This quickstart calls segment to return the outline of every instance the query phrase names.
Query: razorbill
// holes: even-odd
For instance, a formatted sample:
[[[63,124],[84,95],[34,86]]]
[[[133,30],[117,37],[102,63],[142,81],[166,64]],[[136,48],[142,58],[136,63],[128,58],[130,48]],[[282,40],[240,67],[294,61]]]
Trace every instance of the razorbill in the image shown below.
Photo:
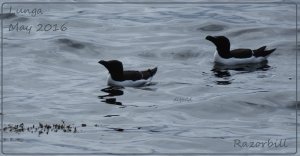
[[[253,64],[260,63],[266,61],[267,61],[267,57],[273,52],[277,49],[276,48],[268,50],[266,50],[266,46],[261,47],[255,50],[247,49],[238,49],[230,50],[230,43],[229,39],[224,36],[208,36],[205,38],[215,44],[216,48],[216,51],[214,55],[214,62],[219,63],[224,65],[228,65],[249,64]]]
[[[152,77],[156,74],[157,70],[157,67],[150,69],[142,71],[134,71],[130,70],[124,71],[122,62],[121,62],[117,60],[112,60],[108,61],[100,60],[98,63],[102,64],[109,72],[110,74],[108,78],[108,85],[112,86],[129,87],[138,87],[146,85],[150,83],[152,79]]]

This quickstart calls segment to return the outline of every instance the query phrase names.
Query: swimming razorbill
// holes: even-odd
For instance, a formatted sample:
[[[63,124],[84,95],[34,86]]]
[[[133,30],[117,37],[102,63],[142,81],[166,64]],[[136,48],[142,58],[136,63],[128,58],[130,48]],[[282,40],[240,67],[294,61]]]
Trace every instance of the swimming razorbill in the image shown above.
[[[276,48],[268,50],[265,50],[266,46],[261,47],[255,50],[247,49],[238,49],[230,50],[230,43],[229,39],[224,36],[207,36],[206,39],[214,43],[216,47],[216,51],[214,55],[214,62],[219,63],[224,65],[228,65],[249,64],[254,64],[262,62],[267,60],[267,58],[270,54],[276,50]]]
[[[150,69],[142,71],[134,71],[130,70],[124,71],[122,62],[121,62],[117,60],[112,60],[108,61],[100,60],[98,63],[102,64],[105,68],[109,71],[110,75],[108,78],[108,85],[112,86],[131,87],[138,87],[146,85],[150,83],[152,79],[152,77],[156,74],[157,70],[157,67]]]

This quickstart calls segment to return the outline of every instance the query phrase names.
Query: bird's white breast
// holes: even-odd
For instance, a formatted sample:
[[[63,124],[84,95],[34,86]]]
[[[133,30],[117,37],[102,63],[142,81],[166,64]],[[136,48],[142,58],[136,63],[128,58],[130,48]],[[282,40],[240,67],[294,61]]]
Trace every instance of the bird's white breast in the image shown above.
[[[113,86],[129,87],[139,87],[149,84],[151,82],[151,78],[150,78],[147,80],[135,80],[137,81],[130,80],[120,81],[116,81],[111,78],[111,76],[109,76],[108,79],[108,85]]]
[[[253,56],[249,58],[231,58],[227,59],[220,57],[217,51],[216,51],[214,55],[214,62],[226,65],[233,65],[244,64],[248,64],[259,63],[264,61],[268,58],[264,57],[257,57]]]

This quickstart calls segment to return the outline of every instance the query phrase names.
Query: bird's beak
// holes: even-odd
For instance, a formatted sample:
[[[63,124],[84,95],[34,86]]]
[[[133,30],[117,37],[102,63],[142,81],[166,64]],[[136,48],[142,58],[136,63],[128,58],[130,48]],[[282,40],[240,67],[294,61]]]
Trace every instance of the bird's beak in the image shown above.
[[[104,65],[106,62],[107,61],[101,60],[97,63]]]
[[[212,43],[215,39],[215,37],[211,36],[208,35],[208,37],[207,35],[205,39],[211,41]]]

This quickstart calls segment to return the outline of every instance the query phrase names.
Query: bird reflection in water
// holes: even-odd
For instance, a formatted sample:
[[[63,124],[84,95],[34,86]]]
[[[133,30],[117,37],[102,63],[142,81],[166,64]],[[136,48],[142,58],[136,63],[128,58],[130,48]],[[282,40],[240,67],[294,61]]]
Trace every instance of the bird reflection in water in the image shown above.
[[[106,93],[109,93],[105,95],[101,95],[97,97],[100,99],[104,99],[100,102],[108,103],[106,104],[122,105],[122,103],[117,101],[115,97],[118,96],[120,96],[124,94],[124,93],[121,89],[123,88],[121,87],[108,87],[100,90]]]
[[[268,61],[265,61],[258,64],[251,64],[237,65],[231,66],[215,63],[213,68],[211,71],[213,72],[214,76],[218,78],[222,78],[222,80],[215,81],[216,84],[219,85],[228,85],[232,83],[232,80],[228,79],[232,76],[231,75],[229,71],[230,70],[246,73],[248,73],[256,71],[266,71],[270,69],[270,66],[268,65]]]
[[[233,81],[229,79],[231,75],[229,71],[227,70],[219,69],[215,68],[213,69],[212,69],[214,76],[218,78],[220,78],[223,80],[218,80],[214,82],[218,85],[227,85],[231,84],[231,81]]]

